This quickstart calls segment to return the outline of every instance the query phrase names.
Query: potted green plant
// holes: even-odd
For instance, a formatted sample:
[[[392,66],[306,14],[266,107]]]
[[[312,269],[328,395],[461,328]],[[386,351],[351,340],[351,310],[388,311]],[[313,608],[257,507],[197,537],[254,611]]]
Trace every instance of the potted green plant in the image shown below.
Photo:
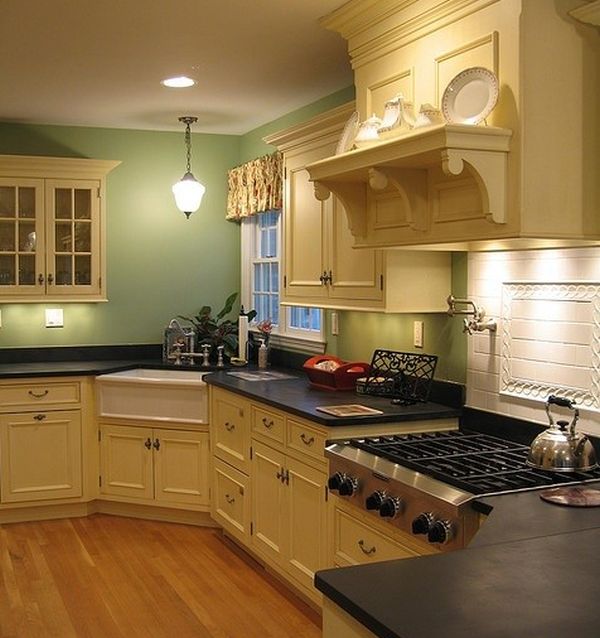
[[[195,316],[191,317],[180,316],[192,324],[196,333],[196,342],[198,346],[206,344],[211,345],[213,356],[217,351],[217,347],[223,344],[225,356],[231,357],[236,355],[238,347],[238,317],[234,320],[226,317],[231,313],[239,293],[235,292],[228,296],[222,309],[213,318],[211,306],[204,305]],[[252,310],[247,313],[249,322],[256,316],[256,311]]]

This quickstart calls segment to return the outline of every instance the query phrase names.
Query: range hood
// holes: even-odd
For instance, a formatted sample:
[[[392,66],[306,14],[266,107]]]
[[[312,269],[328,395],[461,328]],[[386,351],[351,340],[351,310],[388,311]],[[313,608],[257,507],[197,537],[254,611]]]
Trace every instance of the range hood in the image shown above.
[[[512,249],[599,244],[600,240],[600,110],[596,109],[600,63],[600,40],[597,28],[579,23],[567,13],[582,2],[566,2],[560,7],[546,0],[464,0],[450,3],[446,0],[394,1],[351,0],[321,22],[346,38],[355,75],[356,101],[360,120],[383,113],[384,102],[401,93],[418,107],[425,103],[439,104],[445,87],[458,72],[476,65],[493,70],[501,83],[498,104],[485,123],[475,126],[465,124],[437,125],[401,131],[396,137],[315,162],[307,167],[318,200],[334,194],[343,202],[356,247],[413,247],[449,249]]]

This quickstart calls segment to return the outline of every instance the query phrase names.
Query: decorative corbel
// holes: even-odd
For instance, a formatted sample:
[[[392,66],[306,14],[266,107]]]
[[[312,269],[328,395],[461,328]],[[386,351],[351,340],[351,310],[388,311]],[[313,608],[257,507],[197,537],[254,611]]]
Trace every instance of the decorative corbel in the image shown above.
[[[506,224],[507,193],[507,154],[503,152],[495,152],[448,148],[441,151],[442,163],[442,170],[447,175],[460,175],[465,169],[465,164],[469,174],[475,179],[482,198],[483,209],[488,221],[498,224]]]

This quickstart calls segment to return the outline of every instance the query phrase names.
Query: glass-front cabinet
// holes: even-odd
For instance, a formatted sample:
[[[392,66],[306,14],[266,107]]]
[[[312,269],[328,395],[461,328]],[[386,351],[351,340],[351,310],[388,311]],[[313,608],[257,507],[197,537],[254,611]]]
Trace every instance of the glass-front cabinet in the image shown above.
[[[119,162],[62,158],[44,158],[20,156],[0,156],[0,301],[101,300],[105,299],[104,262],[104,210],[102,205],[106,174]],[[6,176],[13,170],[18,177]],[[25,172],[36,177],[21,177]],[[83,179],[88,176],[96,179]]]

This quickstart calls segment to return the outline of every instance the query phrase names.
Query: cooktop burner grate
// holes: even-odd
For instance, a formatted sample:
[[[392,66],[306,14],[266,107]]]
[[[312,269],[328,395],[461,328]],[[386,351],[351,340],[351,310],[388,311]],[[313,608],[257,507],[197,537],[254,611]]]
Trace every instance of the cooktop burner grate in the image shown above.
[[[394,435],[350,440],[351,445],[377,456],[383,457],[393,462],[436,478],[444,482],[474,494],[490,494],[596,480],[600,479],[600,468],[589,472],[567,473],[548,472],[528,467],[526,463],[529,447],[518,443],[475,432],[462,430],[425,433]]]

